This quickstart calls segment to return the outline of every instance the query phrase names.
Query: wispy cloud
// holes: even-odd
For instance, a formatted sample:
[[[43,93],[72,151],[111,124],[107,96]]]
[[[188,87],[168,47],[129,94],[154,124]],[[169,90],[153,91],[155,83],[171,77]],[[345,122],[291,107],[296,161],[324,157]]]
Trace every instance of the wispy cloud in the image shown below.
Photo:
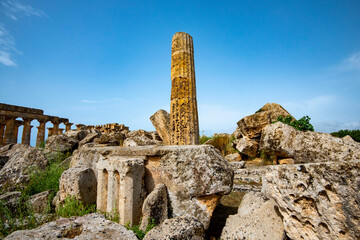
[[[113,98],[109,99],[95,100],[84,99],[79,102],[91,104],[106,103],[115,102],[122,101],[122,99],[120,98]]]
[[[340,68],[342,70],[356,70],[360,71],[360,52],[355,52],[357,53],[354,53],[348,57],[341,63]]]
[[[20,52],[15,48],[15,42],[12,36],[7,30],[1,22],[0,24],[0,63],[1,63],[7,66],[16,66],[16,64],[12,57],[12,54]]]
[[[45,13],[40,10],[34,8],[29,5],[23,4],[19,1],[13,0],[9,0],[1,3],[3,13],[8,17],[14,20],[17,20],[22,17],[29,17],[33,16],[42,17],[48,17]]]

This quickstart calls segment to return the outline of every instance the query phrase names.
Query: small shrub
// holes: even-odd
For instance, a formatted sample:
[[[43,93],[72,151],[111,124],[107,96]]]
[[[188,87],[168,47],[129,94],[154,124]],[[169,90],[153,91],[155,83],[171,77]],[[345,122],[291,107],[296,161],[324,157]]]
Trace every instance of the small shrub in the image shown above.
[[[212,139],[212,136],[209,136],[209,137],[205,135],[202,135],[199,140],[200,145],[201,144],[204,144],[206,142],[210,139]]]
[[[344,137],[347,135],[349,135],[354,141],[359,142],[360,142],[360,129],[356,130],[339,130],[341,131],[331,133],[332,136],[343,138]]]
[[[74,216],[82,216],[87,214],[96,212],[96,206],[95,204],[89,205],[83,205],[83,203],[77,199],[73,195],[72,197],[68,197],[64,200],[64,204],[60,205],[57,211],[56,210],[56,215],[63,217],[67,217],[66,218]]]
[[[149,218],[149,223],[146,227],[145,231],[144,231],[139,228],[140,227],[140,223],[139,225],[135,225],[131,226],[130,225],[128,222],[125,226],[128,230],[130,230],[134,232],[138,239],[140,239],[140,240],[144,238],[147,232],[148,232],[153,228],[156,226],[155,220]],[[141,219],[140,222],[141,223]]]
[[[43,141],[36,147],[44,149],[45,147],[45,141]]]
[[[279,116],[276,122],[281,122],[289,125],[293,127],[298,130],[303,131],[314,131],[314,127],[310,123],[311,118],[309,116],[305,116],[298,120],[294,119],[290,116],[285,116],[287,117],[281,116]]]

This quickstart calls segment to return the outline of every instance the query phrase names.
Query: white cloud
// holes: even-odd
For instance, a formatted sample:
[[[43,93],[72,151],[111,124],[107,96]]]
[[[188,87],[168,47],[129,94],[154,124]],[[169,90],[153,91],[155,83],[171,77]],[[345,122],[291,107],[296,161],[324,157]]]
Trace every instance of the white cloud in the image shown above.
[[[7,66],[16,66],[16,63],[12,60],[9,52],[1,51],[0,49],[0,63],[1,63]]]
[[[27,17],[35,16],[40,17],[48,17],[45,13],[40,10],[34,8],[29,5],[22,4],[20,1],[13,0],[9,0],[1,3],[2,7],[2,10],[5,15],[13,20],[18,20],[19,18],[24,16]]]
[[[316,122],[313,124],[316,131],[329,133],[347,129],[350,130],[360,129],[360,122],[337,122],[326,121],[322,122]]]
[[[0,25],[0,63],[1,63],[7,66],[16,66],[15,60],[12,58],[12,54],[16,53],[20,53],[19,52],[15,47],[14,48],[15,42],[12,36],[7,30],[1,22]]]
[[[327,106],[331,104],[335,101],[336,97],[331,95],[321,95],[323,96],[318,96],[307,101],[306,100],[306,105],[308,109],[315,109],[320,107]]]
[[[341,70],[356,70],[360,71],[360,52],[357,52],[351,55],[343,61],[343,62],[340,67]]]

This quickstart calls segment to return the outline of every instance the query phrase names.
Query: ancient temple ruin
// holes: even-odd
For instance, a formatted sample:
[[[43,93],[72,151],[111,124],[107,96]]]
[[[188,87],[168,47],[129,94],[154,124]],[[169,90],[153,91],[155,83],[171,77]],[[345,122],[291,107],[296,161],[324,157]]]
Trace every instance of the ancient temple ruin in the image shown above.
[[[45,131],[47,122],[51,122],[53,125],[53,127],[47,129],[49,130],[48,134],[49,136],[62,134],[64,129],[59,128],[59,126],[62,122],[66,126],[65,130],[67,131],[71,129],[72,122],[71,124],[68,119],[64,118],[60,118],[55,116],[44,115],[43,110],[12,105],[0,103],[0,146],[4,145],[18,142],[18,131],[19,127],[23,125],[23,130],[21,142],[23,144],[30,144],[31,132],[31,122],[36,119],[39,123],[36,144],[38,146],[44,142],[45,138]],[[22,120],[17,120],[17,118],[22,118]]]
[[[195,68],[194,65],[194,53],[192,37],[188,34],[183,32],[179,32],[173,35],[172,42],[171,71],[172,88],[171,93],[170,120],[171,140],[171,145],[190,145],[199,143],[199,131],[198,116],[196,94]]]

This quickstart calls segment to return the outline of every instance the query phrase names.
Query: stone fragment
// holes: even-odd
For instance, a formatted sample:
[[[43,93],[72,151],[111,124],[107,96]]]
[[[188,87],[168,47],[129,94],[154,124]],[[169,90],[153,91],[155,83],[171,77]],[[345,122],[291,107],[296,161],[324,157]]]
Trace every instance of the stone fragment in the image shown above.
[[[293,158],[296,163],[318,162],[335,161],[341,161],[339,160],[348,161],[354,159],[360,159],[360,143],[347,141],[340,138],[334,137],[326,133],[314,132],[308,131],[304,132],[297,130],[289,125],[279,122],[269,125],[264,128],[260,142],[260,150],[264,150],[275,155],[287,158]]]
[[[199,130],[198,115],[196,93],[195,66],[194,68],[194,53],[192,37],[188,34],[183,32],[179,32],[174,34],[172,41],[171,70],[171,77],[172,85],[171,94],[170,117],[171,145],[188,145],[199,144]]]
[[[163,223],[167,218],[168,220],[168,200],[166,188],[166,184],[160,183],[155,188],[146,198],[143,205],[142,210],[142,221],[140,227],[143,231],[145,231],[147,226],[150,222],[148,221],[154,221],[156,225]]]
[[[29,180],[29,175],[32,169],[36,168],[43,169],[48,165],[48,161],[43,154],[41,149],[35,148],[30,146],[26,144],[15,144],[8,150],[1,153],[9,158],[7,162],[4,166],[0,171],[0,191],[11,191],[17,188],[21,188],[27,184]]]
[[[279,165],[292,164],[294,164],[294,159],[290,158],[285,158],[287,159],[279,159],[278,161]]]
[[[188,217],[177,217],[165,220],[161,225],[154,228],[145,235],[144,240],[163,240],[167,239],[178,240],[185,240],[183,239],[192,240],[201,240],[205,239],[203,226],[201,222],[194,218]]]
[[[136,136],[132,137],[126,138],[123,144],[126,147],[141,146],[156,145],[160,145],[161,143],[161,142],[154,140],[151,139],[144,136]]]
[[[48,206],[48,200],[50,193],[50,191],[45,191],[31,196],[29,200],[32,208],[35,213],[46,213]]]
[[[0,196],[0,201],[4,203],[11,212],[15,212],[18,208],[19,203],[20,199],[21,193],[20,191],[13,191],[11,192],[7,192],[1,195]]]
[[[255,168],[245,168],[241,169],[239,168],[234,170],[234,182],[233,191],[246,192],[250,191],[259,192],[261,191],[262,181],[262,177],[263,175],[266,171],[266,167],[259,167]]]
[[[79,142],[80,141],[84,139],[90,132],[91,131],[87,130],[83,129],[85,130],[70,130],[64,133],[65,136],[68,137],[75,139]]]
[[[236,139],[240,139],[243,135],[239,127],[235,128],[237,129],[232,133],[232,136]]]
[[[236,149],[240,151],[243,154],[253,157],[257,156],[258,154],[259,143],[256,141],[245,136],[236,141]]]
[[[101,134],[101,133],[96,131],[94,132],[89,134],[83,139],[79,142],[79,147],[80,147],[86,144],[91,142],[96,138],[102,135]]]
[[[235,169],[240,169],[244,168],[246,162],[244,161],[232,161],[234,162],[230,162],[230,163],[234,170]]]
[[[77,199],[83,202],[83,204],[95,204],[96,202],[97,186],[97,182],[95,174],[93,170],[89,168],[83,167],[73,167],[75,168],[70,168],[63,172],[60,178],[59,190],[56,205],[63,203],[66,198],[73,196]]]
[[[53,135],[47,138],[45,145],[45,149],[48,150],[55,152],[63,152],[61,153],[71,152],[75,150],[77,148],[78,144],[78,140],[72,137],[67,137],[67,136],[63,134],[64,135]]]
[[[281,105],[274,103],[267,103],[259,110],[262,111],[270,111],[271,113],[270,117],[271,121],[272,122],[277,121],[278,116],[284,116],[282,117],[290,116],[294,119],[289,112],[286,111]]]
[[[231,240],[236,239],[259,240],[257,239],[266,240],[283,240],[285,236],[284,228],[281,217],[276,212],[277,207],[274,201],[263,197],[261,193],[248,192],[244,197],[238,210],[238,214],[229,216],[221,235],[221,239],[227,239]]]
[[[94,141],[95,143],[100,144],[105,144],[109,146],[122,146],[125,138],[125,135],[121,133],[103,133],[99,138],[95,138]]]
[[[359,208],[360,197],[359,193],[360,179],[360,160],[343,162],[341,161],[336,162],[314,163],[294,165],[270,166],[263,177],[263,187],[262,191],[266,197],[273,199],[277,204],[282,217],[286,233],[290,239],[307,239],[311,240],[326,239],[360,239]]]
[[[127,132],[126,138],[137,137],[141,136],[151,139],[153,139],[152,133],[141,129],[137,130],[135,130],[128,133]]]
[[[225,156],[225,160],[226,159],[230,162],[237,162],[241,161],[241,155],[238,153],[232,153],[234,154],[229,154]]]
[[[160,109],[154,114],[150,117],[150,119],[157,132],[161,138],[165,145],[170,145],[171,143],[170,122],[170,114],[166,111],[162,109]]]
[[[40,227],[30,230],[15,231],[4,239],[9,240],[23,240],[42,239],[46,240],[59,239],[94,240],[103,239],[109,240],[113,239],[128,240],[138,240],[134,233],[123,226],[119,224],[105,219],[105,217],[97,213],[93,213],[81,217],[61,218],[51,222],[46,223]]]

